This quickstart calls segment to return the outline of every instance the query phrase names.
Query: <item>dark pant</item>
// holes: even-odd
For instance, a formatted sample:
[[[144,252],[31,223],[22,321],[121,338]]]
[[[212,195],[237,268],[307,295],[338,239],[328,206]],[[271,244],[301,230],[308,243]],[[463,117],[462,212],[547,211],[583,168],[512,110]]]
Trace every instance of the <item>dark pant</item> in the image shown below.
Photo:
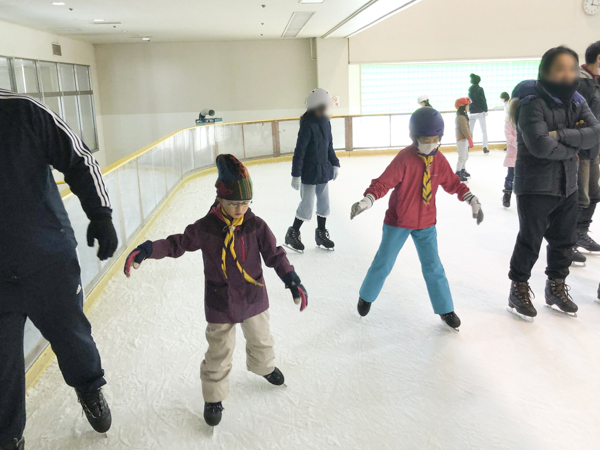
[[[22,436],[26,421],[25,404],[25,374],[23,344],[25,323],[27,316],[50,343],[58,361],[60,369],[67,384],[81,390],[95,390],[105,384],[100,357],[91,333],[91,326],[83,312],[83,302],[84,296],[80,279],[80,269],[76,255],[59,263],[52,265],[26,278],[12,282],[0,282],[0,446]]]
[[[577,227],[579,231],[587,232],[592,221],[592,217],[594,213],[597,204],[600,200],[600,191],[599,180],[600,176],[599,159],[598,157],[592,160],[582,160],[579,162],[578,175],[578,187],[579,217]]]
[[[547,195],[530,194],[517,196],[517,205],[520,228],[510,264],[509,278],[514,281],[527,281],[531,275],[531,270],[538,258],[543,237],[548,241],[546,274],[549,278],[556,279],[566,278],[569,273],[569,267],[572,261],[573,249],[576,242],[576,230],[578,213],[577,192],[566,198]]]
[[[513,189],[514,175],[515,170],[514,167],[509,167],[507,172],[507,176],[505,178],[504,189],[510,191],[514,190]]]

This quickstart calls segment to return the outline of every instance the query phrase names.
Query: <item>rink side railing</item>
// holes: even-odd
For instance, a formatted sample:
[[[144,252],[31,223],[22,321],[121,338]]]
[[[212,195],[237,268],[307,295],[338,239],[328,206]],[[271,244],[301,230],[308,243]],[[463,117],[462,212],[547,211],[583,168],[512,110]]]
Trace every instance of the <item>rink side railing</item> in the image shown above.
[[[299,127],[299,118],[211,124],[179,130],[105,168],[103,174],[113,209],[113,220],[119,239],[119,248],[110,260],[102,262],[96,258],[96,249],[83,244],[78,246],[82,280],[86,295],[85,311],[98,299],[111,277],[121,271],[126,253],[141,242],[145,232],[166,205],[168,200],[187,179],[215,172],[214,161],[218,154],[231,153],[249,165],[291,160]],[[411,114],[382,114],[384,115],[334,116],[331,120],[334,147],[340,156],[356,156],[395,152],[411,143],[408,133],[408,120]],[[28,321],[25,332],[25,348],[28,388],[34,384],[54,357],[52,351],[37,329]],[[61,193],[78,242],[85,243],[88,222],[77,197],[65,188]],[[504,111],[491,111],[488,117],[488,132],[490,142],[504,143]],[[454,128],[455,112],[445,112],[446,133],[443,142],[445,151],[455,150]],[[504,144],[490,146],[494,148],[503,148]],[[479,130],[475,131],[475,139],[480,136]]]

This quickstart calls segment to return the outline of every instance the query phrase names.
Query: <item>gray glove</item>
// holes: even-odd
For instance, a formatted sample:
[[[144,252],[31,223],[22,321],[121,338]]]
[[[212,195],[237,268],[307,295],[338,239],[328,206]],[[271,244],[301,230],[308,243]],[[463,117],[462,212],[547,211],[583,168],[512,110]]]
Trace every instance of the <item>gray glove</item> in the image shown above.
[[[301,177],[292,177],[292,181],[291,184],[292,188],[296,190],[300,190],[301,184]]]
[[[355,217],[373,206],[375,199],[371,194],[367,194],[363,199],[353,205],[351,211],[351,217],[350,215],[351,221]]]
[[[463,200],[471,206],[473,218],[477,220],[477,226],[483,221],[484,215],[482,210],[481,205],[477,197],[473,195],[469,190],[463,197]]]

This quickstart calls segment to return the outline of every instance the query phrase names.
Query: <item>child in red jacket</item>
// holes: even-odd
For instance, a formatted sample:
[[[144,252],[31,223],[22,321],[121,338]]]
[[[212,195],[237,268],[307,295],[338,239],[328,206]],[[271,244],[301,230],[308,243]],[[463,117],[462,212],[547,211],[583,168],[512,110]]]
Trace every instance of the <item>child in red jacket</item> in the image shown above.
[[[373,180],[363,199],[352,206],[351,219],[372,206],[374,201],[385,196],[389,190],[393,188],[384,222],[382,242],[360,290],[358,311],[361,316],[367,315],[373,302],[379,294],[387,277],[393,268],[397,256],[407,239],[411,234],[418,253],[431,302],[435,313],[440,315],[444,322],[456,329],[460,326],[460,319],[455,313],[448,282],[438,254],[437,241],[435,196],[439,184],[449,194],[457,194],[460,200],[469,203],[478,225],[483,219],[483,213],[479,201],[453,171],[443,154],[438,151],[444,130],[444,122],[440,113],[432,108],[421,108],[411,115],[409,127],[413,144],[400,152],[379,178]]]
[[[206,216],[185,228],[184,234],[174,234],[163,240],[147,241],[130,253],[125,264],[125,273],[129,278],[131,266],[137,269],[145,259],[177,258],[189,251],[201,250],[203,254],[205,282],[205,312],[207,323],[206,336],[209,346],[201,366],[202,391],[205,400],[204,417],[209,426],[216,426],[222,418],[222,404],[229,392],[228,376],[231,370],[235,342],[236,324],[240,324],[246,339],[247,369],[276,385],[282,385],[285,377],[275,365],[274,343],[269,328],[269,303],[262,269],[261,256],[267,266],[273,268],[292,293],[295,303],[301,303],[301,311],[307,306],[307,295],[283,248],[277,246],[275,237],[266,223],[252,213],[249,207],[253,196],[251,179],[245,166],[232,155],[218,155],[216,162],[219,173],[217,183],[217,201]]]

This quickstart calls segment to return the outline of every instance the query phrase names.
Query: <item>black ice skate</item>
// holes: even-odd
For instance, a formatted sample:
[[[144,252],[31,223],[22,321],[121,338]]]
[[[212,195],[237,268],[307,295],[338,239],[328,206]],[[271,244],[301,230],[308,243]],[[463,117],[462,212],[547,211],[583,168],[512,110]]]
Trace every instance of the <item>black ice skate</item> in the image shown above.
[[[459,178],[461,182],[465,182],[468,181],[468,178],[464,175],[462,171],[460,171],[456,172],[456,174]]]
[[[223,407],[221,402],[217,402],[215,403],[205,403],[204,410],[204,417],[206,424],[212,427],[217,426],[220,422],[222,418],[222,412],[224,408]]]
[[[577,246],[582,248],[590,252],[600,252],[600,245],[596,242],[589,236],[587,231],[578,231],[577,236]]]
[[[317,246],[329,250],[333,250],[335,245],[333,241],[330,240],[329,232],[325,229],[321,229],[317,228],[315,231],[315,238]]]
[[[573,302],[571,297],[569,294],[569,288],[565,283],[565,279],[547,279],[546,284],[545,293],[546,303],[548,307],[555,309],[554,306],[558,307],[561,312],[577,317],[578,306]]]
[[[81,405],[89,423],[96,432],[101,433],[105,433],[110,429],[112,421],[111,412],[109,407],[102,393],[101,388],[90,392],[86,392],[76,389],[78,400]]]
[[[359,315],[363,317],[367,315],[369,313],[372,303],[373,302],[368,302],[364,300],[361,298],[359,298],[357,308]]]
[[[586,256],[581,253],[577,248],[578,247],[573,247],[573,252],[572,263],[576,263],[583,264],[585,263],[587,259]]]
[[[285,237],[285,245],[296,252],[303,253],[305,247],[301,241],[301,233],[293,227],[289,227]]]
[[[502,203],[505,208],[509,208],[511,204],[511,200],[512,190],[503,190],[504,195],[503,196]]]
[[[275,367],[272,373],[263,377],[270,383],[276,386],[279,386],[284,385],[285,381],[284,375],[282,373],[277,367]]]
[[[470,178],[471,176],[470,172],[469,174],[464,168],[462,171],[464,176],[467,176],[465,177]]]
[[[509,311],[516,314],[525,319],[536,317],[537,312],[531,301],[530,295],[534,295],[530,288],[528,282],[517,282],[513,281],[511,284],[511,289],[509,297]]]
[[[460,318],[458,317],[454,311],[444,314],[440,314],[441,319],[449,326],[457,331],[461,324]]]
[[[489,149],[487,147],[483,147],[483,153],[487,155],[488,154],[490,153]]]
[[[24,450],[24,443],[25,441],[23,437],[19,440],[15,438],[14,441],[0,446],[0,450]]]

